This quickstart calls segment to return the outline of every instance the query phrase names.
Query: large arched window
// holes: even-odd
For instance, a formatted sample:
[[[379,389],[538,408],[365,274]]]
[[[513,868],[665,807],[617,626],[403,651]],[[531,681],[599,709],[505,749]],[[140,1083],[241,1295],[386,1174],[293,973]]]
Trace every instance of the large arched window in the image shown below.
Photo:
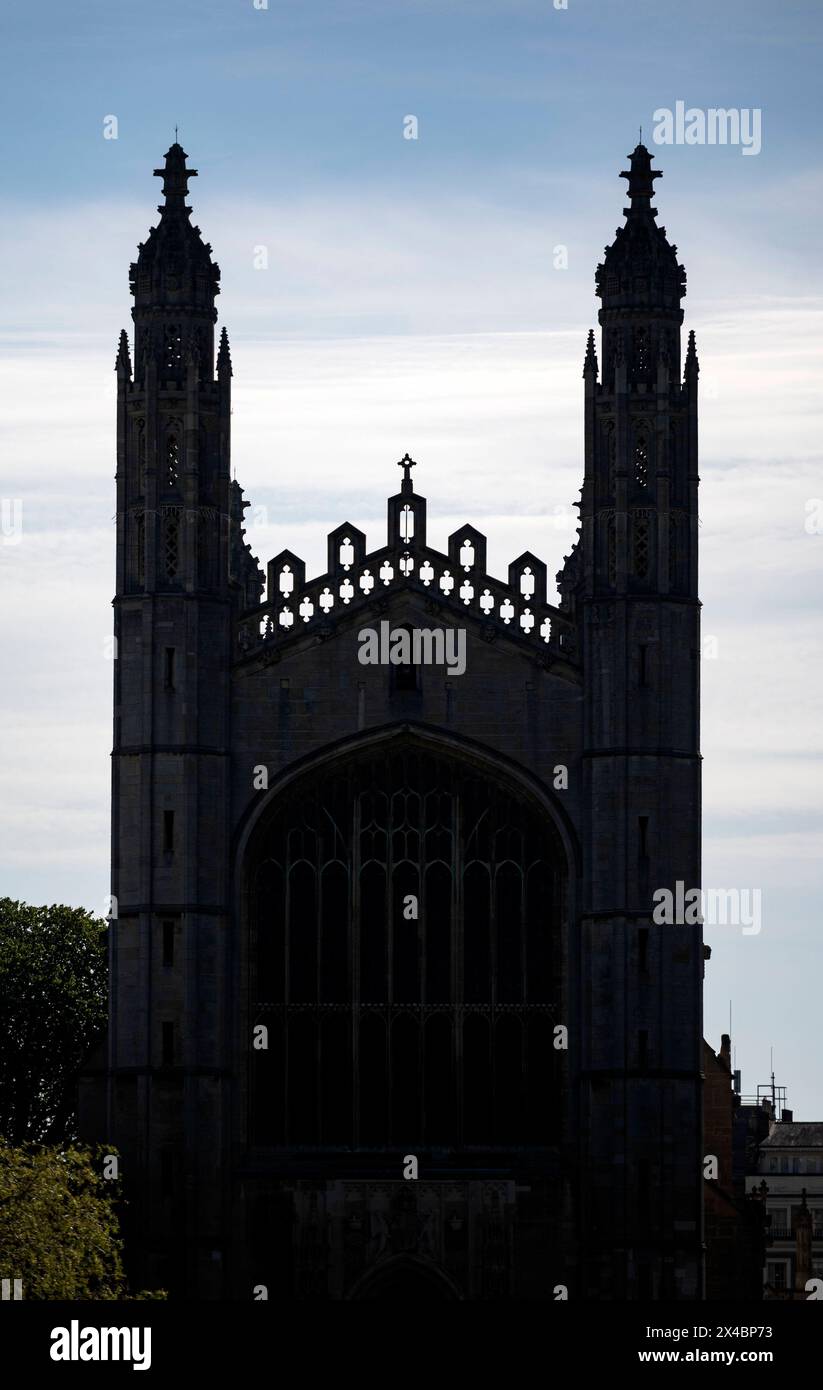
[[[251,1140],[266,1145],[419,1149],[428,1147],[509,1149],[549,1143],[560,1116],[552,1026],[560,1000],[560,940],[565,888],[565,854],[554,823],[531,799],[459,758],[432,753],[409,740],[386,751],[346,756],[297,781],[274,802],[252,839],[249,855],[251,942],[249,985],[252,1023],[268,1026],[268,1048],[252,1051]]]

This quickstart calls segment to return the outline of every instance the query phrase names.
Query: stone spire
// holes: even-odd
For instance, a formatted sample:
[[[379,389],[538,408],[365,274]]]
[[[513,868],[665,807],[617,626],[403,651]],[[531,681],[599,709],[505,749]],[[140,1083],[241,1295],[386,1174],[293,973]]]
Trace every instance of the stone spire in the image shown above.
[[[596,380],[598,369],[598,364],[595,341],[594,332],[591,328],[588,334],[586,350],[584,361],[583,374],[584,378],[588,376],[593,376]]]
[[[186,360],[194,350],[204,376],[211,377],[214,359],[215,296],[219,293],[220,270],[211,258],[211,246],[203,241],[199,229],[190,222],[191,208],[187,206],[188,182],[198,171],[187,166],[187,154],[176,141],[166,153],[164,167],[153,170],[163,181],[164,202],[159,205],[160,220],[140,247],[137,261],[130,266],[130,286],[135,299],[132,314],[135,324],[135,359],[139,365],[149,356],[160,353],[158,363],[161,379],[179,379],[185,371]]]
[[[687,380],[693,377],[697,377],[699,373],[699,361],[697,357],[695,331],[691,330],[688,336],[688,343],[685,364],[684,374]]]
[[[613,383],[615,365],[625,359],[631,382],[652,385],[660,354],[667,354],[676,380],[680,374],[679,328],[683,320],[681,301],[686,292],[686,272],[677,259],[677,247],[668,242],[665,228],[656,226],[657,209],[652,206],[655,180],[663,175],[651,167],[652,158],[646,146],[639,143],[629,157],[630,167],[620,175],[628,181],[629,206],[624,208],[625,224],[619,227],[596,272],[596,293],[602,302],[598,318],[603,330],[602,350],[604,381],[608,387]]]
[[[119,338],[115,367],[118,373],[122,372],[130,380],[132,371],[128,336],[125,329],[122,329]]]
[[[225,374],[229,376],[233,375],[228,335],[225,325],[223,327],[221,333],[217,359],[217,366],[218,376]]]

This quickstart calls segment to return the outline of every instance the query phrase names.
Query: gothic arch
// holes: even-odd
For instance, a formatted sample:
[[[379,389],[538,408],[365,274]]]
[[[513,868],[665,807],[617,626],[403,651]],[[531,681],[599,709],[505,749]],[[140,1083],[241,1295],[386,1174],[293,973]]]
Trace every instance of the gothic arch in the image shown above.
[[[350,739],[284,775],[249,816],[237,846],[240,911],[240,1039],[250,1040],[255,1024],[268,1028],[268,1048],[248,1052],[245,1130],[253,1147],[378,1149],[414,1144],[460,1150],[541,1147],[555,1143],[562,1109],[551,1039],[551,1022],[565,1018],[569,910],[575,863],[570,833],[552,800],[529,775],[482,749],[408,723]],[[405,918],[409,901],[419,904],[419,918]]]
[[[249,804],[234,833],[232,852],[238,909],[244,913],[247,909],[243,877],[249,844],[256,828],[275,800],[294,780],[313,770],[328,765],[332,759],[362,750],[390,747],[393,741],[404,737],[431,751],[439,751],[475,764],[492,776],[508,783],[548,816],[556,828],[564,847],[571,890],[582,867],[581,851],[576,829],[560,800],[542,781],[522,765],[495,750],[470,738],[413,720],[403,720],[349,736],[326,745],[290,764],[270,782],[268,789]]]

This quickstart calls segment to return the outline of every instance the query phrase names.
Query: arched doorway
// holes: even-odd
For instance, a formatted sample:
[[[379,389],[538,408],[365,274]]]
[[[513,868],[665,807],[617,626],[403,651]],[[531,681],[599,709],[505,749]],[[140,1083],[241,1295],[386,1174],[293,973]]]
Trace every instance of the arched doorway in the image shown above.
[[[562,1109],[552,1030],[562,1014],[567,855],[556,824],[534,794],[490,761],[426,742],[407,732],[379,744],[350,748],[305,772],[272,798],[249,837],[245,858],[249,925],[248,1018],[267,1029],[267,1048],[252,1051],[247,1135],[252,1145],[283,1150],[472,1153],[543,1149],[556,1144]]]

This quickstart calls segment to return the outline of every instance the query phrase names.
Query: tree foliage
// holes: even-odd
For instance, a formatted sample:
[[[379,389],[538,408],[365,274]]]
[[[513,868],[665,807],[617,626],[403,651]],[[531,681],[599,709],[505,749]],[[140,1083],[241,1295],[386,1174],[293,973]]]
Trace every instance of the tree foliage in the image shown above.
[[[22,1279],[24,1299],[57,1300],[117,1299],[127,1297],[121,1257],[122,1244],[115,1205],[116,1184],[103,1178],[102,1167],[89,1150],[72,1147],[61,1149],[32,1145],[15,1148],[0,1139],[0,1272],[3,1278]]]
[[[0,1134],[13,1145],[29,1142],[64,1143],[76,1137],[76,1078],[81,1064],[105,1028],[107,1008],[106,924],[84,910],[64,906],[36,907],[6,898],[0,900]]]

